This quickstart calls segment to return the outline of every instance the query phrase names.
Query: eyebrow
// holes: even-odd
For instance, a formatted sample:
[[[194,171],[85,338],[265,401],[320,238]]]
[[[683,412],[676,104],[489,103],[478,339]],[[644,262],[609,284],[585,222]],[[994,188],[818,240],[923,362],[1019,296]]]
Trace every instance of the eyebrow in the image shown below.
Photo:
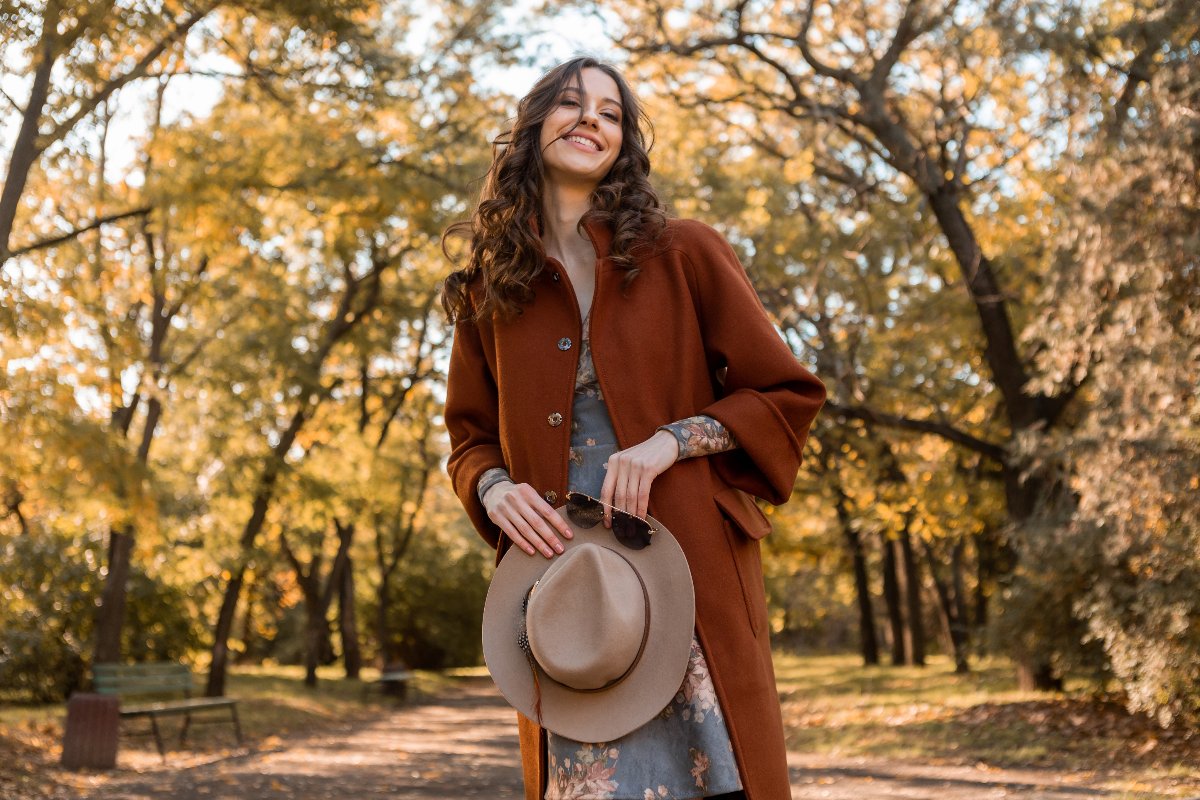
[[[608,97],[604,97],[600,100],[605,103],[609,103],[617,106],[621,109],[621,104],[618,100]],[[571,92],[577,94],[585,94],[574,86],[567,86],[563,88],[563,93]]]

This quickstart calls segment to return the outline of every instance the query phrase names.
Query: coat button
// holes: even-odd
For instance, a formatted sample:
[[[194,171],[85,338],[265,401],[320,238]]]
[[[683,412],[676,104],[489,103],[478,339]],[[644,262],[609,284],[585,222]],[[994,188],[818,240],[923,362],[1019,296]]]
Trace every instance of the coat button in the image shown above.
[[[569,350],[572,345],[571,339],[567,337],[563,337],[558,341],[557,345],[559,350],[565,351]]]
[[[558,412],[554,412],[547,416],[548,424],[552,427],[556,427],[562,424],[563,420],[563,415]]]
[[[549,490],[544,493],[544,498],[548,503],[552,503],[556,502],[558,496],[555,490]]]

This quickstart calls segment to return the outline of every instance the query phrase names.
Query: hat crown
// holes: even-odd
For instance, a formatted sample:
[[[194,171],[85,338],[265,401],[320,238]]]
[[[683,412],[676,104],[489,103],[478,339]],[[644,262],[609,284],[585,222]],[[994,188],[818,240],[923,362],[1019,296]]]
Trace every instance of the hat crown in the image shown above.
[[[526,618],[527,633],[531,652],[546,675],[564,686],[583,691],[600,689],[625,676],[635,664],[644,647],[649,611],[644,583],[633,564],[611,548],[589,543],[572,550],[555,560],[530,595]]]

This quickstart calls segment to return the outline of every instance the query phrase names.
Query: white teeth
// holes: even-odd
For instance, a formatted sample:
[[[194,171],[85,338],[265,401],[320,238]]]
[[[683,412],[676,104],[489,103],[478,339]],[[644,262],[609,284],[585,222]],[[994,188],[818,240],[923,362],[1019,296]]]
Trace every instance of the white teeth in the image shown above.
[[[567,136],[566,139],[570,141],[576,142],[592,148],[592,149],[599,150],[599,146],[594,142],[581,136]]]

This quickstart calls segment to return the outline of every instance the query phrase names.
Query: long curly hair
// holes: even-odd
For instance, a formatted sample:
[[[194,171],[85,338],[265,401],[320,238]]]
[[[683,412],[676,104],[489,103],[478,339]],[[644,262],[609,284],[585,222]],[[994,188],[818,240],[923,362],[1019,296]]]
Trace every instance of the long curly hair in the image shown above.
[[[614,164],[591,195],[590,209],[579,222],[598,221],[610,225],[614,233],[609,257],[613,265],[626,271],[622,285],[627,287],[638,272],[633,255],[639,246],[651,243],[665,228],[667,215],[649,179],[653,127],[622,74],[612,66],[583,55],[561,64],[544,75],[520,102],[513,126],[492,141],[492,163],[486,175],[477,206],[470,219],[451,224],[442,235],[442,250],[453,263],[447,244],[449,238],[460,237],[470,241],[469,262],[449,275],[442,286],[441,303],[451,321],[475,319],[494,312],[512,319],[533,296],[532,284],[543,270],[545,251],[529,220],[534,218],[544,230],[543,210],[544,162],[539,139],[543,121],[553,112],[566,86],[574,86],[583,93],[582,71],[587,68],[600,69],[617,83],[622,110],[623,143]],[[482,297],[473,304],[468,295],[469,284],[482,277]]]

